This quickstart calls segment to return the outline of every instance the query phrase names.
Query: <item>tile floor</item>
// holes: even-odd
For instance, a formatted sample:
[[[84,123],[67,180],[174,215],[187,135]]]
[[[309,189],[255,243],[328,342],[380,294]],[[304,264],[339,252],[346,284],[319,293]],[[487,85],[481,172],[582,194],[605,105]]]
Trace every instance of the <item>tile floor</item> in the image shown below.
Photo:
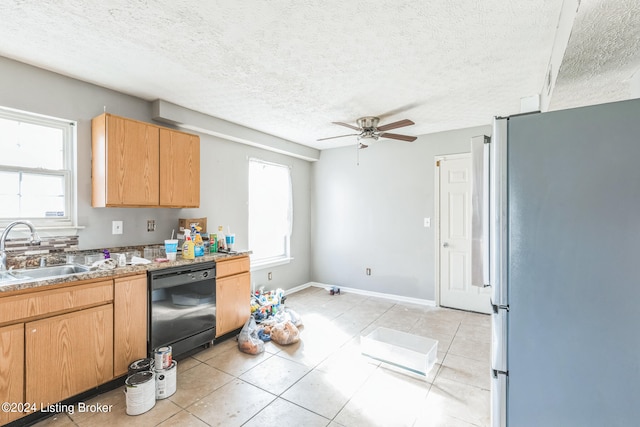
[[[93,398],[86,402],[114,405],[108,414],[84,413],[60,414],[40,422],[37,426],[245,426],[250,427],[261,426],[386,426],[488,426],[490,421],[490,316],[440,308],[419,306],[348,293],[332,296],[324,289],[312,287],[290,295],[285,303],[302,316],[301,341],[287,347],[268,342],[264,353],[254,356],[240,352],[234,339],[224,341],[178,362],[177,392],[168,399],[158,401],[153,409],[139,416],[127,416],[124,389],[119,388]],[[369,333],[379,325],[438,340],[438,361],[426,378],[400,371],[360,355],[359,335]]]

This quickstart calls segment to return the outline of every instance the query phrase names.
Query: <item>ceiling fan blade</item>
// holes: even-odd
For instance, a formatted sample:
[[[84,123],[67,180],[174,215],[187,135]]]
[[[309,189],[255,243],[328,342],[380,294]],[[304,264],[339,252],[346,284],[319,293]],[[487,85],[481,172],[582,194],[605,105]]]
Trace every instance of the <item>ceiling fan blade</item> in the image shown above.
[[[341,122],[333,122],[331,123],[343,126],[356,130],[361,130],[360,128],[353,125]]]
[[[411,142],[415,141],[418,137],[405,135],[390,133],[383,133],[379,135],[382,138],[386,138],[400,140]]]
[[[360,134],[348,134],[346,135],[342,135],[338,136],[330,137],[325,138],[317,139],[317,141],[321,141],[326,140],[339,138],[351,136],[356,136]]]
[[[378,131],[384,131],[398,128],[412,125],[416,124],[413,121],[406,119],[380,126],[377,127]]]

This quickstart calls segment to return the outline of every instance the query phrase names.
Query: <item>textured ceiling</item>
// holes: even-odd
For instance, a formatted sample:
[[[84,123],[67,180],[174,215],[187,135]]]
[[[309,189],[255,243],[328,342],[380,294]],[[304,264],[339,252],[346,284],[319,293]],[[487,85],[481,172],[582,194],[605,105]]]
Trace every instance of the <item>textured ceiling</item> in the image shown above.
[[[488,124],[493,116],[519,113],[521,98],[541,93],[562,5],[561,0],[460,0],[296,1],[240,1],[113,0],[105,1],[69,0],[50,2],[27,0],[3,0],[0,4],[0,55],[150,100],[161,99],[279,137],[321,149],[355,143],[351,137],[316,143],[318,138],[351,133],[331,121],[351,122],[364,115],[380,115],[382,124],[407,117],[417,124],[394,132],[415,135]],[[638,50],[629,49],[638,39],[638,26],[632,13],[638,0],[582,0],[590,5],[578,13],[570,41],[571,63],[563,63],[556,90],[563,97],[553,97],[552,108],[597,102],[613,85],[600,75],[612,74],[618,79],[629,79],[629,73],[638,63]],[[614,45],[600,46],[602,30],[615,37]],[[587,98],[573,89],[586,85],[590,89]],[[588,63],[596,54],[597,68]]]

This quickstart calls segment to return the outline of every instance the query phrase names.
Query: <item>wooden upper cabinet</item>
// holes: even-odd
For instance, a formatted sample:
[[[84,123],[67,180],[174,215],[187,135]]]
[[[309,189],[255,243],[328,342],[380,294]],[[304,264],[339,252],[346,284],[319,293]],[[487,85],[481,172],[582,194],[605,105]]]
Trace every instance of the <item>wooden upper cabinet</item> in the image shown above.
[[[199,207],[200,195],[200,142],[198,136],[172,130],[160,128],[160,202],[161,206],[178,207]]]
[[[107,114],[104,114],[93,119],[92,126],[92,150],[93,184],[92,207],[116,206],[159,206],[159,130],[156,126]]]
[[[104,113],[92,120],[92,207],[199,207],[200,167],[199,136],[160,127],[155,125]]]

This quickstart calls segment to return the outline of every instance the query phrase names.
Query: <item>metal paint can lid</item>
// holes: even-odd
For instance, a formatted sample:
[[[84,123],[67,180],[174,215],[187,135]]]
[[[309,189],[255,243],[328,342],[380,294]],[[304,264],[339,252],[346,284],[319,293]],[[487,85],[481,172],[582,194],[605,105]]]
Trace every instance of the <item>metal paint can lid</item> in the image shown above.
[[[154,380],[154,373],[151,371],[143,371],[134,374],[128,377],[125,381],[125,385],[128,387],[136,387],[138,386]]]

